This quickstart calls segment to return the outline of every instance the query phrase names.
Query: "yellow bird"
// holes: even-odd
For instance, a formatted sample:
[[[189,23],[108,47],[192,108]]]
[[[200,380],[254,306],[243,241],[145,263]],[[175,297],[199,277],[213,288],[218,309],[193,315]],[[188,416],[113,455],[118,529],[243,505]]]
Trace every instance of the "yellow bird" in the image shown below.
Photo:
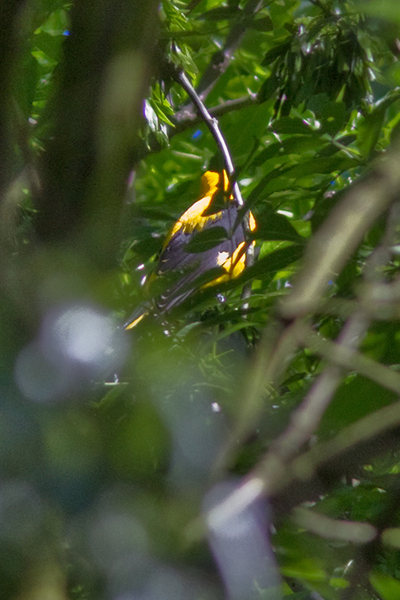
[[[167,313],[192,294],[195,290],[217,285],[237,277],[244,271],[249,244],[255,245],[246,239],[245,231],[242,223],[238,221],[238,208],[230,189],[229,179],[226,172],[206,171],[201,178],[200,199],[184,212],[169,231],[163,244],[156,268],[145,285],[150,288],[153,281],[161,277],[169,278],[171,285],[166,285],[167,289],[154,300],[153,309],[159,314]],[[138,308],[124,325],[124,329],[133,329],[152,308],[147,306]],[[206,283],[196,287],[196,280],[202,275],[213,269],[219,269],[218,275]],[[251,232],[257,228],[253,214],[249,211],[249,228]],[[197,252],[196,241],[200,250]],[[208,243],[209,248],[204,249]]]

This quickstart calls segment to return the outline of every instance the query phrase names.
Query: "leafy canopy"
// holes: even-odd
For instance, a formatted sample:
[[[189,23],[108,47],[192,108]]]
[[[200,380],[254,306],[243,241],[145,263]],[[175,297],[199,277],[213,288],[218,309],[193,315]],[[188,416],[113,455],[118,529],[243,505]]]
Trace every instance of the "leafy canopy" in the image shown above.
[[[0,515],[4,509],[4,532],[0,532],[0,576],[4,598],[221,598],[223,586],[234,599],[251,588],[259,590],[251,597],[306,598],[311,591],[329,599],[394,600],[399,597],[399,8],[397,0],[10,0],[0,11]],[[215,288],[201,288],[168,317],[147,318],[128,336],[118,326],[135,307],[148,306],[151,299],[141,279],[153,271],[162,242],[175,221],[198,197],[200,176],[222,151],[176,74],[185,71],[202,103],[217,120],[235,166],[235,176],[248,209],[258,222],[253,236],[258,258],[238,278]],[[231,503],[245,497],[244,520],[256,523],[248,535],[262,547],[245,558],[239,545],[247,546],[241,537],[229,550],[222,544]],[[220,242],[219,231],[196,238],[196,253]],[[273,558],[268,569],[257,570],[259,555],[272,557],[268,532],[273,521]],[[152,288],[153,296],[163,292],[162,280]]]

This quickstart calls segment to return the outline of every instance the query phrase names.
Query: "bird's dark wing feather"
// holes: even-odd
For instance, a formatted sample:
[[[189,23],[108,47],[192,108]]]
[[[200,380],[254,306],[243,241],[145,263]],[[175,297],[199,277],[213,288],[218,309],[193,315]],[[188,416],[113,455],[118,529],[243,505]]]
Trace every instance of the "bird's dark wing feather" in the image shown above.
[[[198,252],[189,252],[188,245],[199,232],[186,233],[182,228],[173,236],[160,255],[156,275],[163,276],[173,273],[174,279],[157,300],[157,305],[160,311],[167,311],[176,306],[189,296],[196,289],[190,286],[199,276],[219,266],[218,257],[221,253],[226,253],[227,257],[232,255],[235,250],[245,239],[244,230],[240,223],[232,235],[230,230],[237,217],[237,209],[230,205],[228,209],[221,211],[221,217],[217,219],[212,219],[203,227],[202,231],[215,227],[222,227],[226,232],[226,239],[206,251]]]

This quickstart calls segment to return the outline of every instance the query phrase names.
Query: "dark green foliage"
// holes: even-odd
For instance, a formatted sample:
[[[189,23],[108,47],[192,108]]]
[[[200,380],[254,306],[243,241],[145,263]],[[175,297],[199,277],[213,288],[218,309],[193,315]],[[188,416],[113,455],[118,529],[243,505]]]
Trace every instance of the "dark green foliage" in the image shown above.
[[[133,598],[172,600],[222,599],[224,587],[243,565],[223,567],[216,543],[219,526],[208,491],[221,484],[247,491],[245,512],[262,484],[257,531],[268,547],[269,507],[273,512],[273,545],[282,578],[281,594],[270,590],[262,574],[240,598],[308,600],[312,591],[327,600],[397,600],[400,596],[399,433],[400,429],[399,238],[399,7],[397,0],[358,2],[351,0],[232,0],[110,1],[10,0],[1,8],[0,67],[2,86],[0,106],[0,598],[74,600]],[[236,230],[250,208],[256,218],[255,259],[236,280],[198,290],[166,315],[152,301],[177,283],[179,273],[143,286],[144,275],[150,278],[169,228],[199,196],[200,174],[222,157],[213,137],[177,81],[177,69],[183,69],[218,122],[231,154],[246,208],[238,210]],[[193,253],[207,252],[227,239],[226,229],[215,227],[196,235],[186,248]],[[123,332],[119,326],[139,306],[149,313],[132,332]],[[203,273],[195,284],[199,289],[221,271]],[[221,497],[216,504],[227,520],[230,514]]]

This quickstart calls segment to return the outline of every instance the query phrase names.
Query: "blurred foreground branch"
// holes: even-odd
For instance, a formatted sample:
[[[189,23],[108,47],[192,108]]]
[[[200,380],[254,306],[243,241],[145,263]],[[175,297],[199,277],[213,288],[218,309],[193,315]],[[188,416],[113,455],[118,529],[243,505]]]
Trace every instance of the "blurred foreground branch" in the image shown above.
[[[322,296],[330,281],[334,281],[343,268],[350,256],[361,242],[365,234],[377,219],[400,194],[400,145],[398,140],[389,151],[376,162],[374,170],[366,177],[352,185],[335,206],[327,219],[311,239],[306,251],[303,266],[294,282],[292,291],[282,302],[281,313],[286,318],[313,313],[320,304]]]
[[[342,381],[344,373],[350,369],[369,375],[390,390],[400,393],[400,379],[396,373],[391,373],[387,368],[366,359],[356,351],[369,327],[371,321],[361,295],[353,313],[347,321],[335,343],[319,341],[299,317],[272,340],[264,338],[251,374],[255,383],[250,389],[241,419],[219,463],[220,468],[225,461],[231,460],[234,449],[233,439],[245,439],[245,435],[251,431],[266,395],[266,386],[275,386],[289,356],[302,344],[312,341],[311,347],[321,351],[330,361],[298,407],[292,413],[288,427],[272,444],[268,451],[239,489],[216,509],[222,519],[225,511],[238,510],[262,496],[286,495],[290,487],[290,506],[309,498],[311,488],[320,488],[318,481],[322,468],[327,475],[332,467],[333,481],[346,470],[347,464],[357,456],[357,465],[364,459],[364,450],[368,443],[368,456],[382,450],[379,439],[392,439],[392,431],[400,426],[400,410],[397,404],[372,414],[349,427],[330,442],[323,444],[319,443],[311,450],[298,457],[298,453],[317,431],[322,417]],[[395,147],[378,164],[374,172],[354,186],[335,207],[322,227],[311,240],[306,253],[305,264],[294,283],[292,291],[281,303],[284,317],[315,311],[334,270],[339,272],[366,232],[376,219],[397,197],[400,190],[400,178],[397,163],[400,158],[399,148]],[[391,255],[391,246],[395,244],[398,225],[397,203],[388,214],[386,229],[381,243],[366,261],[364,276],[371,285],[383,285],[381,272]],[[300,482],[298,493],[293,491]]]

